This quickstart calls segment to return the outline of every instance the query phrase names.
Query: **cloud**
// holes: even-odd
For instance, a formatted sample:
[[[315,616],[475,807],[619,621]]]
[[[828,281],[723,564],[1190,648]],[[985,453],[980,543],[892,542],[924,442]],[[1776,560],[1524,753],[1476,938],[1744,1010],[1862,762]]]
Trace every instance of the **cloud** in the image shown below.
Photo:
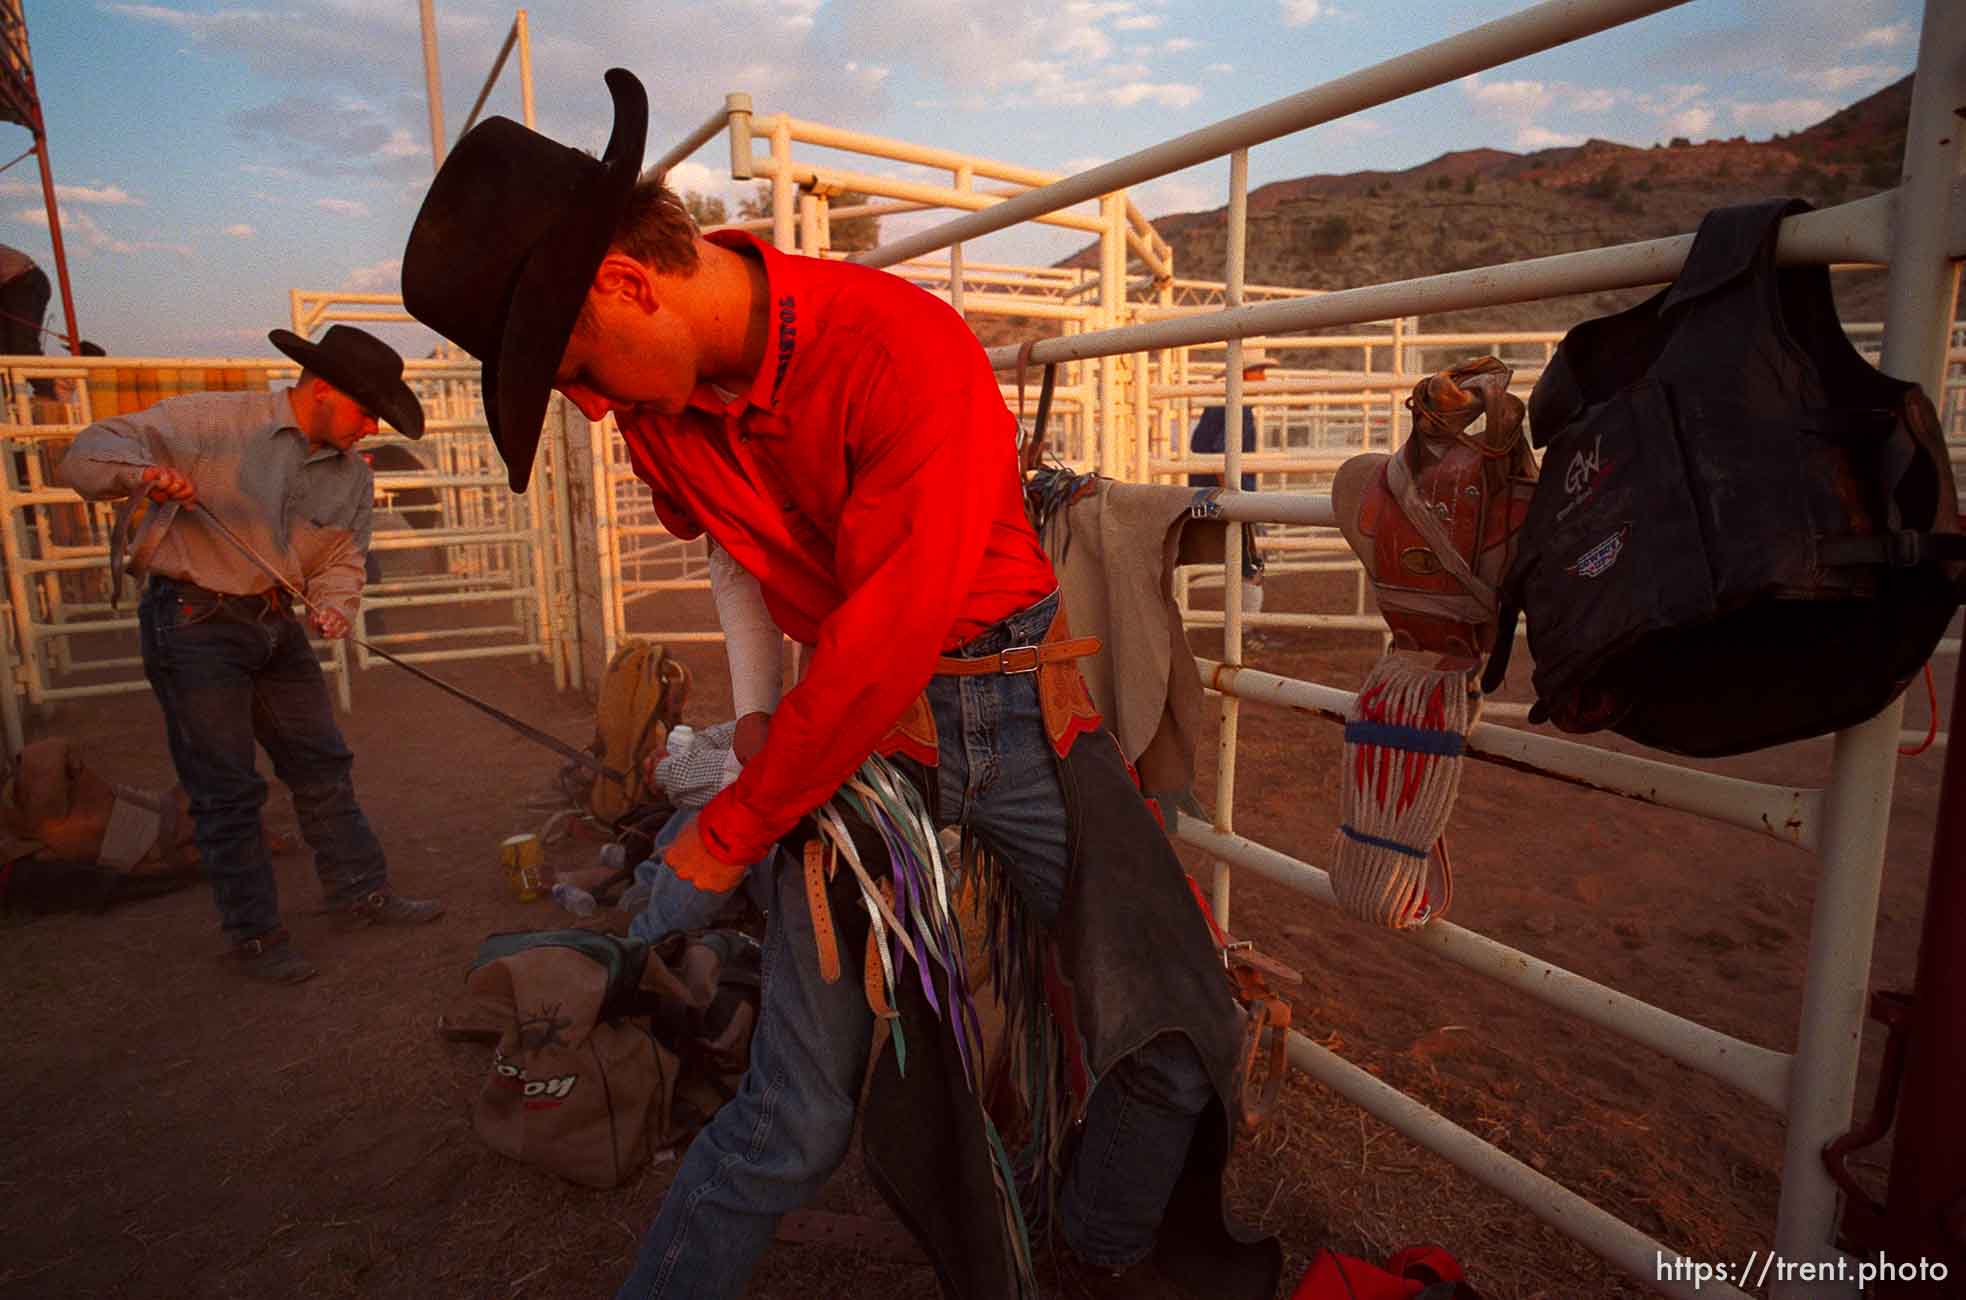
[[[367,205],[358,200],[353,200],[336,197],[325,197],[315,200],[313,206],[337,215],[354,218],[366,217],[370,214]]]
[[[1816,79],[1815,87],[1829,93],[1843,92],[1857,86],[1878,86],[1903,74],[1904,69],[1898,66],[1879,64],[1841,65],[1825,69]]]
[[[293,163],[291,168],[249,163],[245,166],[266,168],[260,174],[293,177],[300,174],[319,176],[377,175],[392,179],[425,172],[428,166],[428,150],[409,129],[392,124],[396,115],[356,95],[296,93],[256,108],[236,110],[227,116],[232,129],[245,138],[271,147]]]
[[[1320,139],[1329,142],[1354,141],[1373,137],[1383,134],[1387,128],[1380,120],[1369,116],[1351,115],[1319,127]]]
[[[1913,34],[1912,24],[1908,21],[1900,21],[1895,23],[1871,28],[1861,33],[1854,43],[1858,48],[1892,47],[1907,42]]]
[[[1314,21],[1327,12],[1322,0],[1281,0],[1281,15],[1284,25],[1290,27],[1306,25]]]
[[[1729,107],[1730,117],[1736,126],[1751,134],[1791,131],[1812,125],[1833,114],[1841,106],[1829,101],[1812,98],[1789,98],[1767,101],[1734,101]]]
[[[1619,104],[1625,97],[1624,92],[1603,88],[1569,88],[1565,95],[1565,107],[1575,112],[1598,113],[1608,112]]]
[[[124,255],[148,252],[169,252],[184,257],[193,257],[195,250],[187,244],[153,240],[124,240],[107,231],[87,210],[65,212],[61,218],[64,241],[70,248]],[[35,206],[15,211],[15,218],[46,229],[49,223],[45,207]]]
[[[1463,78],[1460,83],[1463,93],[1479,112],[1520,125],[1526,125],[1551,107],[1556,96],[1543,82],[1531,80],[1518,80],[1495,82],[1483,82],[1478,74]]]
[[[1679,111],[1707,93],[1707,87],[1701,83],[1666,84],[1653,91],[1640,93],[1634,97],[1634,101],[1644,112],[1665,115]]]
[[[813,27],[815,14],[821,6],[823,0],[778,0],[777,9],[781,22],[787,29],[797,32],[803,32]]]
[[[253,239],[257,233],[254,227],[246,223],[236,223],[223,228],[223,233],[228,236],[239,239]]]
[[[1227,187],[1169,176],[1149,183],[1136,191],[1135,200],[1142,212],[1152,219],[1175,213],[1213,210],[1224,206],[1227,201]]]
[[[1201,90],[1197,87],[1187,84],[1130,82],[1103,92],[1104,101],[1119,107],[1129,107],[1148,102],[1167,108],[1182,108],[1190,106],[1201,98]]]
[[[987,7],[950,5],[944,0],[833,0],[840,11],[840,39],[861,58],[908,65],[923,76],[939,80],[948,93],[930,97],[943,105],[978,101],[991,106],[1084,107],[1088,106],[1185,108],[1201,97],[1198,89],[1167,78],[1143,60],[1194,47],[1191,39],[1179,36],[1157,45],[1128,44],[1126,34],[1161,29],[1165,18],[1127,0],[1001,0]]]
[[[366,265],[353,268],[344,279],[343,289],[358,292],[373,292],[394,291],[400,283],[401,258],[390,258]]]
[[[146,206],[145,201],[135,197],[117,185],[91,186],[56,184],[55,192],[58,202],[104,206]],[[32,195],[38,197],[42,192],[40,185],[26,180],[12,178],[0,182],[0,196],[15,197]]]
[[[1560,147],[1574,146],[1583,143],[1586,137],[1580,134],[1556,132],[1539,126],[1527,126],[1517,131],[1514,140],[1516,148],[1529,151]]]
[[[155,3],[98,3],[99,11],[139,23],[162,26],[188,39],[196,49],[239,57],[253,70],[286,84],[307,80],[377,91],[392,89],[403,76],[398,61],[376,58],[376,50],[415,50],[421,45],[418,7],[384,0],[315,0],[306,6],[268,3],[221,7],[213,12],[195,12]],[[446,46],[489,33],[494,20],[501,29],[510,19],[493,20],[449,6],[443,11],[440,33]]]
[[[1224,62],[1210,63],[1202,69],[1205,74],[1216,75],[1224,75],[1233,74],[1235,70],[1234,65]]]
[[[1662,131],[1671,136],[1693,139],[1710,137],[1715,114],[1709,109],[1697,107],[1684,110],[1665,119],[1662,125]]]
[[[1704,26],[1660,46],[1647,60],[1664,76],[1672,76],[1692,66],[1718,81],[1736,76],[1763,77],[1771,74],[1820,91],[1825,70],[1851,63],[1851,50],[1891,48],[1911,38],[1912,26],[1899,18],[1903,0],[1785,0],[1780,4],[1743,5],[1741,18],[1729,26]]]
[[[391,159],[412,157],[419,158],[423,157],[427,151],[427,146],[413,137],[407,129],[397,128],[375,151],[382,157]]]

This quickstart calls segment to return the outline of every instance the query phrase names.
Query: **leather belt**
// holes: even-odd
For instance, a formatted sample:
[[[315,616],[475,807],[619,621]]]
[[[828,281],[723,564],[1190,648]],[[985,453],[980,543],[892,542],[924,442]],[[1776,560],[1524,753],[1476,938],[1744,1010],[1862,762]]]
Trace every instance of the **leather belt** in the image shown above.
[[[1034,673],[1044,664],[1084,657],[1096,653],[1103,643],[1093,635],[1035,644],[1007,647],[993,654],[974,658],[938,657],[934,674],[944,676],[967,676],[992,674],[1013,675]]]
[[[185,597],[218,602],[243,602],[283,613],[291,612],[291,599],[288,593],[276,586],[252,593],[227,593],[204,587],[192,581],[165,574],[151,574],[151,581],[170,587]]]

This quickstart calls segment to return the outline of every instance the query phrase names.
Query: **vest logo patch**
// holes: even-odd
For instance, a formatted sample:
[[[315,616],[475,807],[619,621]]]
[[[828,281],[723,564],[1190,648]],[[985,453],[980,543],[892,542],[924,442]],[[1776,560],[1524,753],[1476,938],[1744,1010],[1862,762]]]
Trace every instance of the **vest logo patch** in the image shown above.
[[[1616,461],[1605,461],[1602,456],[1602,434],[1599,434],[1588,451],[1581,449],[1574,452],[1565,470],[1564,489],[1570,500],[1558,512],[1556,518],[1560,522],[1595,496],[1605,477]]]
[[[1564,485],[1567,494],[1574,497],[1586,489],[1600,471],[1602,435],[1599,435],[1588,452],[1580,449],[1574,453],[1566,470]]]
[[[1593,545],[1565,568],[1569,574],[1587,579],[1593,579],[1600,576],[1614,566],[1621,556],[1631,527],[1627,524],[1614,533]]]

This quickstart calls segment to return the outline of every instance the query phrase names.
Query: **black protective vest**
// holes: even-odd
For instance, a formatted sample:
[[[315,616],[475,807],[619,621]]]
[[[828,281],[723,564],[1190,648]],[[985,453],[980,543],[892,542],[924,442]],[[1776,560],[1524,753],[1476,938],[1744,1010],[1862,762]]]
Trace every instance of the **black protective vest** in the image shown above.
[[[1928,658],[1958,606],[1966,538],[1961,538],[1956,487],[1935,412],[1919,386],[1883,376],[1858,354],[1841,331],[1824,266],[1776,267],[1778,223],[1809,205],[1780,199],[1709,212],[1679,277],[1668,289],[1628,311],[1581,324],[1566,335],[1530,398],[1529,413],[1535,445],[1547,448],[1516,558],[1503,584],[1503,626],[1483,687],[1492,690],[1504,677],[1516,611],[1527,614],[1537,702],[1530,717],[1578,733],[1607,728],[1657,748],[1694,756],[1729,755],[1832,731],[1870,718],[1897,695]]]

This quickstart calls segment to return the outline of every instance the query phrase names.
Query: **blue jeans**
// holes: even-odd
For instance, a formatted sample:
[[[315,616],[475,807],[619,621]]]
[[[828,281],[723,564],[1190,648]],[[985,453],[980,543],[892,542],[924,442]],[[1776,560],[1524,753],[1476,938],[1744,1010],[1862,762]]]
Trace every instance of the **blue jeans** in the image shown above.
[[[821,980],[801,870],[778,854],[763,968],[763,994],[750,1065],[737,1096],[718,1111],[687,1151],[619,1299],[737,1296],[771,1239],[779,1217],[813,1199],[847,1151],[874,1026],[862,989],[851,977],[830,985]],[[1039,712],[1034,675],[933,678],[928,693],[940,737],[938,812],[942,823],[970,825],[1004,855],[1026,908],[1043,924],[1056,918],[1068,869],[1066,812]],[[1197,1122],[1214,1093],[1199,1058],[1185,1036],[1160,1036],[1113,1068],[1094,1091],[1061,1198],[1061,1229],[1072,1250],[1090,1263],[1120,1268],[1147,1255]],[[989,628],[958,653],[974,656],[1040,640],[1056,611],[1056,595]]]
[[[696,818],[700,810],[695,808],[676,811],[653,839],[650,858],[637,865],[634,879],[651,887],[650,896],[631,919],[629,934],[653,944],[672,932],[699,930],[710,926],[737,889],[744,889],[761,912],[769,916],[772,910],[773,860],[779,851],[775,850],[747,873],[740,885],[720,894],[701,890],[675,874],[664,861],[664,852]]]
[[[145,588],[138,609],[145,673],[162,706],[173,763],[190,801],[201,856],[227,937],[238,943],[270,932],[280,925],[276,882],[260,819],[267,786],[255,767],[255,742],[265,749],[292,798],[302,835],[312,849],[327,904],[348,905],[388,883],[385,853],[354,798],[351,755],[333,718],[328,689],[303,626],[292,614],[257,597],[224,597],[156,577]]]

